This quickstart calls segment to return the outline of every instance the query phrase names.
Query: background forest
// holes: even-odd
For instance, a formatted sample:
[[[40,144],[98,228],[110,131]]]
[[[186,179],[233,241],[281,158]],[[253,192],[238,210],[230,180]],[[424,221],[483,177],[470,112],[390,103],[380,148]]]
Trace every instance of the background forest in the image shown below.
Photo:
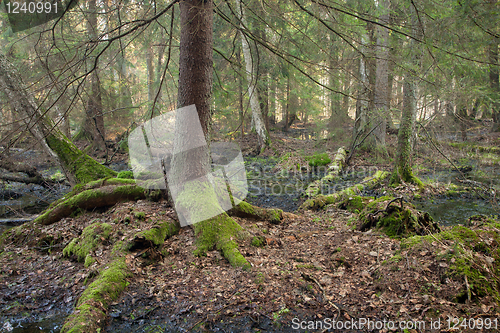
[[[320,138],[331,137],[346,143],[380,123],[365,144],[384,150],[386,125],[390,131],[399,127],[404,97],[403,86],[406,81],[415,85],[416,102],[415,119],[425,126],[434,120],[444,125],[436,134],[448,137],[458,130],[463,141],[475,119],[493,120],[492,129],[498,130],[499,95],[498,66],[498,5],[496,1],[391,1],[302,2],[296,1],[248,1],[244,3],[223,1],[215,3],[214,42],[213,125],[218,136],[237,136],[236,132],[249,132],[253,125],[251,108],[261,108],[267,130],[275,128],[287,130],[295,119],[311,125]],[[174,6],[159,2],[130,2],[86,1],[67,13],[56,23],[52,22],[13,34],[4,11],[2,25],[2,48],[22,74],[44,112],[48,112],[67,136],[77,140],[121,140],[138,123],[176,108],[178,75],[179,17]],[[18,140],[22,123],[3,98],[0,111],[2,115],[2,145],[7,146]],[[255,84],[259,105],[251,104],[249,97]],[[245,60],[245,46],[250,53]],[[347,129],[354,126],[354,135]],[[245,65],[250,62],[250,73]]]

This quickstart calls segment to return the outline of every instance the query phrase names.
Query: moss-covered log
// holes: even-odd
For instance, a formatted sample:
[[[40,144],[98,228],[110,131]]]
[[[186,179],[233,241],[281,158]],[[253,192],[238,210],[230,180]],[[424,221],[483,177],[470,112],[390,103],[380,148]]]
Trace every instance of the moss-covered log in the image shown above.
[[[46,135],[46,141],[48,145],[57,156],[60,163],[68,179],[72,183],[85,183],[103,178],[116,177],[117,173],[114,171],[102,165],[80,150],[67,138],[60,131],[53,131]]]
[[[250,218],[263,220],[268,221],[274,224],[279,224],[283,218],[283,211],[280,209],[274,209],[262,208],[254,206],[246,202],[242,201],[232,209],[228,211],[228,215],[232,216],[236,216],[246,218]]]
[[[342,147],[338,149],[338,150],[335,156],[334,160],[328,169],[328,173],[322,179],[315,181],[308,186],[305,192],[305,196],[311,198],[321,194],[323,185],[332,182],[342,171],[345,166],[345,162],[347,154],[346,150]]]
[[[78,209],[92,209],[94,208],[110,206],[122,201],[143,199],[146,197],[144,190],[140,187],[133,185],[125,185],[119,186],[107,185],[102,187],[93,189],[85,190],[66,199],[57,203],[46,211],[33,222],[45,225],[51,224],[71,215]]]
[[[320,209],[329,204],[332,204],[350,196],[355,196],[365,189],[373,188],[386,178],[390,173],[383,171],[377,171],[373,176],[365,178],[362,182],[351,187],[345,189],[341,191],[328,195],[318,195],[315,197],[307,200],[301,205],[300,209],[304,209],[315,210]]]

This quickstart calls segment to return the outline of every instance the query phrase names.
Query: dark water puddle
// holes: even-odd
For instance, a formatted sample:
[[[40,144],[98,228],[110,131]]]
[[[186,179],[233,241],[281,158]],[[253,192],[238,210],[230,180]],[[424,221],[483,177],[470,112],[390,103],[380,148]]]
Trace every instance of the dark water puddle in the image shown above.
[[[20,333],[41,333],[39,332],[48,333],[59,333],[62,326],[67,315],[66,313],[65,315],[57,316],[50,318],[44,319],[34,323],[24,323],[20,322],[11,324],[4,323],[3,328],[5,332]],[[10,326],[13,329],[6,328]]]
[[[426,201],[415,201],[414,204],[420,210],[428,212],[432,217],[442,225],[449,225],[464,224],[467,222],[468,218],[474,215],[498,216],[500,213],[500,207],[496,204],[492,202],[484,200],[456,197],[458,198],[437,198]]]

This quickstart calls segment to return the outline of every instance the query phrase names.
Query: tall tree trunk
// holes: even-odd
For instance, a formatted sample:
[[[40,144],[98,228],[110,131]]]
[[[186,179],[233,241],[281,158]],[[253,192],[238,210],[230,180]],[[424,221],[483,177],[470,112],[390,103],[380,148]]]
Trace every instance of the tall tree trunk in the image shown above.
[[[98,65],[96,64],[90,76],[90,83],[91,89],[85,110],[85,116],[82,127],[75,137],[75,139],[90,139],[93,145],[94,149],[99,150],[105,149],[105,135],[104,122],[102,110],[102,106],[101,87],[98,72]],[[88,35],[92,41],[97,41],[97,11],[96,0],[89,0],[88,3],[87,31]]]
[[[151,44],[147,45],[146,54],[147,79],[148,91],[148,113],[146,119],[154,118],[159,113],[152,109],[156,93],[155,92],[154,81],[155,83],[155,74],[153,64],[153,49]]]
[[[366,133],[367,135],[369,130],[369,118],[368,114],[371,104],[371,88],[372,86],[369,79],[370,71],[369,60],[366,55],[369,52],[365,52],[360,56],[358,69],[360,81],[359,82],[357,94],[356,109],[355,120],[353,130],[352,147],[358,144]],[[362,36],[362,41],[365,46],[368,42],[368,36]],[[366,51],[369,48],[365,47]]]
[[[258,139],[259,150],[262,151],[270,145],[270,138],[263,119],[258,96],[257,85],[256,67],[253,62],[250,47],[246,38],[245,34],[241,31],[242,48],[245,61],[245,66],[247,75],[248,87],[248,91],[252,113],[252,122],[257,133]],[[240,23],[241,28],[248,27],[244,9],[240,0],[236,0],[236,5],[240,17],[241,25]]]
[[[243,140],[244,134],[244,112],[243,91],[243,79],[241,75],[240,76],[238,72],[236,72],[238,83],[238,97],[239,117],[239,123],[241,133],[241,137]],[[237,56],[238,61],[240,61],[241,57],[240,51],[238,48],[236,58]]]
[[[174,153],[172,160],[169,180],[174,179],[176,183],[172,185],[169,181],[169,190],[175,192],[174,202],[178,214],[183,212],[189,214],[188,218],[195,223],[194,228],[197,241],[196,255],[203,255],[210,249],[217,248],[232,265],[249,268],[249,264],[237,249],[238,245],[235,241],[242,228],[222,210],[216,195],[217,189],[210,185],[210,156],[207,144],[210,140],[212,75],[213,63],[213,0],[180,0],[180,7],[181,32],[180,39],[178,101],[178,108],[187,107],[176,111]],[[189,106],[195,104],[198,117],[201,125],[202,137],[194,130],[194,122],[190,119]],[[214,217],[206,219],[207,214]]]
[[[51,119],[40,111],[31,95],[30,95],[16,70],[9,62],[3,54],[0,54],[0,88],[6,96],[13,110],[22,117],[26,119],[26,124],[31,133],[40,143],[46,152],[58,161],[70,184],[84,183],[106,177],[112,177],[117,176],[115,172],[101,165],[87,155],[83,153],[60,131],[55,126]]]
[[[412,69],[404,76],[403,91],[403,107],[398,135],[398,144],[395,165],[391,178],[391,183],[410,182],[422,187],[423,185],[421,181],[413,175],[412,168],[412,144],[414,133],[417,109],[416,88],[416,72]],[[409,48],[411,51],[410,64],[410,68],[420,67],[420,53],[415,42],[412,38],[409,43]],[[422,27],[420,27],[417,19],[415,10],[411,6],[411,22],[413,27],[412,31],[413,35],[417,38],[421,36]]]
[[[492,130],[496,132],[500,131],[500,93],[499,54],[498,47],[499,49],[500,39],[491,36],[490,41],[488,48],[488,59],[491,64],[489,71],[489,78],[492,97],[492,103],[491,105],[494,124]],[[497,0],[489,0],[492,2]]]
[[[385,142],[388,110],[388,78],[389,70],[388,66],[389,50],[389,30],[383,27],[379,26],[377,28],[377,38],[376,53],[377,57],[376,62],[376,78],[374,94],[374,110],[371,117],[373,126],[377,126],[373,132],[375,148],[384,152],[386,152]],[[389,18],[390,0],[381,0],[379,3],[380,8],[384,13],[380,15],[379,22],[383,24],[389,24]]]

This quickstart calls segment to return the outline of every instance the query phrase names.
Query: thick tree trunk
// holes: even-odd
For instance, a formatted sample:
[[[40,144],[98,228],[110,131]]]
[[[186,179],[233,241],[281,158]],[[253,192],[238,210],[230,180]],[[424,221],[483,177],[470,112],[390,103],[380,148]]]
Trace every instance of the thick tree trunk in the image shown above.
[[[258,138],[259,150],[261,151],[270,145],[270,138],[263,119],[257,89],[257,82],[256,67],[253,62],[250,47],[245,35],[242,31],[241,34],[242,48],[245,61],[245,66],[247,75],[248,87],[248,91],[252,113],[252,122],[257,134]],[[236,0],[236,4],[239,14],[241,22],[241,28],[248,27],[248,26],[243,7],[240,0]]]
[[[174,143],[174,154],[172,160],[171,174],[176,182],[173,187],[169,182],[169,190],[177,196],[174,200],[177,213],[185,212],[194,224],[194,228],[197,241],[196,255],[203,255],[209,250],[215,248],[221,251],[225,258],[234,266],[249,268],[249,264],[238,250],[236,240],[242,231],[241,227],[223,211],[218,202],[215,188],[209,185],[210,159],[207,145],[202,142],[210,143],[210,132],[211,112],[210,108],[212,84],[213,54],[213,0],[181,0],[180,5],[181,33],[180,40],[178,102],[178,107],[185,107],[195,104],[204,138],[199,137],[193,127],[193,122],[188,121],[189,115],[188,108],[178,110],[175,123],[176,139]],[[208,213],[212,218],[205,219]],[[187,147],[195,147],[186,151]]]
[[[84,183],[106,177],[112,177],[117,176],[115,172],[103,166],[82,152],[65,136],[57,129],[52,121],[46,114],[39,110],[32,96],[30,95],[22,81],[20,76],[3,54],[0,54],[0,88],[7,97],[10,104],[13,110],[22,117],[26,119],[26,124],[31,133],[40,143],[50,156],[54,157],[60,164],[68,180],[71,184]]]

